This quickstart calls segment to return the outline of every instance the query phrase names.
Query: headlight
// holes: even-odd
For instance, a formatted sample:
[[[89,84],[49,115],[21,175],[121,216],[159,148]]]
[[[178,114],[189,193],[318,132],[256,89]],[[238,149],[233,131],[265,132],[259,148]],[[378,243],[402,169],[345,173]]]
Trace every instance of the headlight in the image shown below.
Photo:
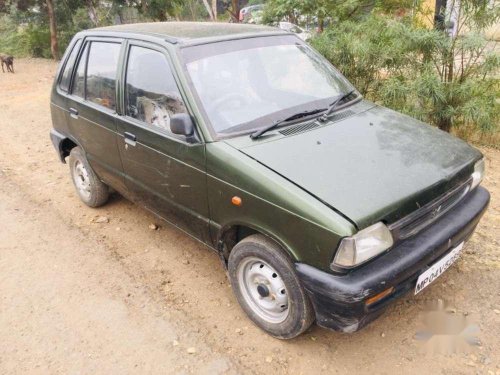
[[[350,268],[363,263],[391,247],[393,244],[393,238],[388,228],[383,223],[379,222],[371,226],[360,231],[353,236],[344,238],[341,242],[331,267],[337,266],[346,268]]]
[[[474,167],[474,171],[471,176],[472,176],[472,179],[471,190],[478,186],[482,180],[484,176],[485,168],[484,158],[476,162]]]

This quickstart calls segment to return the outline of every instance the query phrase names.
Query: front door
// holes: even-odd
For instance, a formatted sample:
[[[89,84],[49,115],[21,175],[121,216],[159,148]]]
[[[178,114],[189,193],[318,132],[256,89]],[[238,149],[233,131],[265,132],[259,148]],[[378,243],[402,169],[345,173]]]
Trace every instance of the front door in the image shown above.
[[[127,186],[134,199],[180,228],[204,242],[209,242],[208,211],[205,164],[205,148],[202,142],[188,142],[185,137],[173,134],[170,130],[170,115],[188,112],[185,105],[170,66],[168,56],[164,50],[159,47],[138,42],[131,42],[127,48],[126,59],[126,70],[123,75],[124,85],[124,104],[123,113],[118,124],[118,143]]]
[[[118,63],[122,44],[120,40],[109,38],[94,38],[85,40],[85,45],[80,55],[78,64],[74,76],[70,94],[67,100],[70,132],[85,151],[88,161],[98,176],[106,183],[121,191],[125,191],[122,165],[116,141],[116,83]]]

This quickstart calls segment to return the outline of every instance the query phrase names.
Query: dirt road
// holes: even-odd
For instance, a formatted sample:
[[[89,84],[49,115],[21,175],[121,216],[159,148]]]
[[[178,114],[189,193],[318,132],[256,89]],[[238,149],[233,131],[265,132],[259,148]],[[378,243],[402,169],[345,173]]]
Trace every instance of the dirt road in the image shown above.
[[[272,339],[250,323],[236,303],[217,256],[206,248],[177,230],[157,220],[149,213],[116,195],[104,208],[91,209],[81,204],[70,182],[67,166],[59,163],[48,137],[50,127],[49,92],[56,66],[47,60],[17,60],[17,74],[0,74],[0,374],[41,373],[124,374],[163,373],[285,373],[296,374],[393,373],[500,374],[500,152],[485,148],[488,174],[483,184],[493,193],[491,205],[476,233],[466,245],[462,258],[435,283],[415,298],[409,295],[402,299],[381,318],[360,332],[350,335],[326,331],[315,326],[298,339],[285,342]],[[439,298],[448,300],[458,314],[467,313],[479,326],[480,345],[469,352],[449,355],[423,353],[421,343],[414,338],[425,303]],[[97,216],[105,216],[110,222],[94,223]],[[151,222],[160,225],[159,231],[148,229]]]

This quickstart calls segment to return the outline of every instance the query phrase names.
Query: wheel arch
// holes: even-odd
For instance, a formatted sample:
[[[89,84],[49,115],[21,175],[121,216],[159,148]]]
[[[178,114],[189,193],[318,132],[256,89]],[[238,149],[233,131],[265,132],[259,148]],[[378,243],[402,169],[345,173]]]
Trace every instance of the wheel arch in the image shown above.
[[[74,147],[82,147],[73,138],[66,135],[54,129],[52,129],[50,133],[50,137],[62,163],[66,163],[66,159],[69,155],[71,151]]]
[[[227,224],[220,228],[217,238],[217,249],[224,264],[227,268],[227,263],[230,254],[235,245],[248,236],[255,234],[259,234],[265,236],[270,239],[282,248],[292,261],[298,261],[298,258],[296,254],[287,243],[278,236],[273,233],[271,233],[263,228],[252,224],[241,222],[236,222],[234,223]]]
[[[76,147],[79,147],[79,145],[69,138],[66,138],[61,141],[59,148],[59,151],[61,159],[65,162],[66,156],[67,158],[70,154],[71,150]]]

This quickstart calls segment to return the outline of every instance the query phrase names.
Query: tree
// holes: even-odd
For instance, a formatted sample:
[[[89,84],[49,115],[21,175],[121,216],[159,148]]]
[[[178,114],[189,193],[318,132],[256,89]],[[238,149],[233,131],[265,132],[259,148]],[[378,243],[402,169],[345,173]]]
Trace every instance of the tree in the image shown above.
[[[275,23],[285,19],[293,23],[298,24],[300,18],[312,18],[316,20],[318,31],[322,33],[326,19],[342,20],[348,18],[353,19],[365,14],[371,10],[375,4],[375,0],[285,0],[269,0],[265,8],[264,19],[264,23]]]
[[[214,11],[213,10],[211,6],[210,4],[209,6],[208,0],[203,0],[203,3],[209,15],[211,20],[214,21],[215,19]]]
[[[366,17],[376,8],[382,8],[387,11],[391,11],[402,8],[408,8],[414,5],[414,0],[269,0],[266,4],[264,15],[264,23],[273,24],[278,22],[284,20],[297,24],[301,23],[300,20],[308,19],[313,20],[319,33],[323,32],[326,22],[342,22],[346,20],[359,21]]]
[[[312,41],[313,45],[344,73],[367,98],[431,123],[448,132],[452,130],[468,139],[475,133],[485,134],[497,130],[500,122],[500,106],[496,99],[500,94],[498,74],[500,67],[500,56],[495,52],[494,43],[486,38],[484,30],[499,21],[500,9],[488,6],[487,1],[461,0],[456,22],[456,33],[421,26],[409,15],[399,19],[381,14],[380,10],[362,21],[343,21],[328,29]],[[446,24],[449,16],[445,14],[444,19]]]
[[[177,17],[179,7],[182,7],[183,1],[181,0],[131,0],[130,4],[134,5],[142,14],[156,21],[167,21],[169,16],[172,17]]]
[[[239,0],[231,0],[228,4],[226,0],[223,0],[225,7],[226,11],[228,12],[230,16],[231,22],[239,23],[240,4]]]
[[[86,0],[87,7],[88,11],[89,18],[95,27],[97,27],[99,22],[98,23],[98,19],[95,5],[93,0]]]
[[[55,60],[59,60],[58,41],[57,30],[56,19],[54,11],[54,7],[53,0],[46,0],[48,18],[49,18],[50,39],[50,43],[52,56]]]

